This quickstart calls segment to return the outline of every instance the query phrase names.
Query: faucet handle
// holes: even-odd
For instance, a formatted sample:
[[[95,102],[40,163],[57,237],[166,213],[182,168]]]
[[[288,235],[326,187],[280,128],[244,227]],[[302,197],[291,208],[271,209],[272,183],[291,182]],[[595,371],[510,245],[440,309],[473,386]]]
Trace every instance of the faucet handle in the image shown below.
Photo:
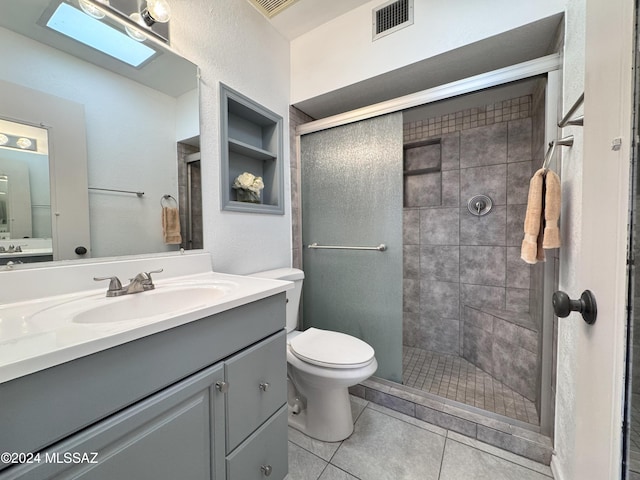
[[[152,284],[153,283],[152,280],[151,274],[159,273],[163,272],[163,269],[161,268],[157,270],[148,271],[150,272],[145,272],[145,274],[148,280],[148,282]]]
[[[116,276],[112,276],[114,277],[94,277],[93,280],[95,281],[99,281],[110,280],[109,289],[108,287],[108,292],[119,291],[122,289],[122,285],[118,277]]]
[[[163,272],[163,269],[157,269],[159,270],[154,270],[147,272],[143,272],[137,275],[136,278],[138,280],[142,283],[144,290],[151,290],[155,288],[151,274],[159,273]]]

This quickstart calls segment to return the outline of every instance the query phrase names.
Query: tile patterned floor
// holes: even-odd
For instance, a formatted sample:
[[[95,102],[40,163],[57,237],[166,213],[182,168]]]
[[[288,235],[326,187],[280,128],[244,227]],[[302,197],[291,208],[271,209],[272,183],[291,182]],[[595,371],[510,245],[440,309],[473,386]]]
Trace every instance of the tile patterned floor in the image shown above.
[[[414,388],[521,421],[535,425],[540,425],[535,404],[511,389],[463,358],[453,355],[448,355],[416,348],[403,346],[403,383],[408,386]]]
[[[514,480],[549,480],[553,478],[550,468],[519,456],[499,449],[355,397],[351,397],[355,423],[354,433],[343,442],[327,443],[312,439],[293,429],[289,428],[289,474],[286,480]]]

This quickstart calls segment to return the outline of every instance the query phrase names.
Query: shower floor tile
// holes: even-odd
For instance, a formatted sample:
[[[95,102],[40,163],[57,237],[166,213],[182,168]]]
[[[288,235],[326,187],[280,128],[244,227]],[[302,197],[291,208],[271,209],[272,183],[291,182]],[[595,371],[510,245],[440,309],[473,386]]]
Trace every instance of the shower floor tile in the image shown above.
[[[535,425],[539,425],[538,414],[534,403],[495,379],[490,375],[462,357],[444,354],[412,347],[403,346],[403,383],[410,387],[418,389],[452,400]]]

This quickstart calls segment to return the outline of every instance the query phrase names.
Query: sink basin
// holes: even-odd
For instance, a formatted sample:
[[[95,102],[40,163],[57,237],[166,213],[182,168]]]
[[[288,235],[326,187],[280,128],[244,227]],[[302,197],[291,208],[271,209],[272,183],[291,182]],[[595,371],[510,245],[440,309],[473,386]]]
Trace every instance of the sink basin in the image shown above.
[[[127,321],[160,315],[172,315],[187,310],[192,310],[205,307],[215,299],[225,295],[225,291],[218,287],[212,286],[188,286],[153,290],[136,294],[126,295],[120,297],[110,298],[105,302],[78,313],[71,318],[74,323],[88,324],[109,323]]]
[[[173,316],[207,307],[226,295],[233,289],[233,284],[217,283],[215,284],[186,284],[157,286],[154,290],[117,297],[107,298],[104,294],[87,296],[46,308],[37,312],[26,319],[29,324],[41,331],[57,328],[63,325],[75,324],[94,325],[121,324],[126,322],[143,321],[153,319],[169,318]]]

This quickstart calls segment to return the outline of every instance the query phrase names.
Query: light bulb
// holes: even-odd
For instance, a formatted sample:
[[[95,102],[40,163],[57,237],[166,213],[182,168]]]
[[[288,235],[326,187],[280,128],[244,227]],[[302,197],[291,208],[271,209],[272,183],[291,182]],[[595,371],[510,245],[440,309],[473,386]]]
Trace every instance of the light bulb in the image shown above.
[[[30,139],[22,137],[21,137],[16,141],[16,145],[22,149],[27,149],[31,147],[32,143]]]
[[[88,15],[92,17],[97,19],[101,19],[105,17],[105,13],[101,9],[97,7],[93,4],[86,0],[79,0],[78,2],[81,9]],[[97,0],[98,2],[103,4],[109,7],[110,3],[109,0]]]
[[[147,0],[147,6],[141,13],[142,18],[147,25],[150,26],[157,22],[160,23],[166,23],[169,21],[171,13],[169,3],[165,0]]]
[[[0,145],[5,145],[9,142],[9,138],[4,134],[0,134]]]
[[[145,34],[140,30],[134,27],[129,26],[125,24],[125,29],[127,34],[133,39],[139,42],[143,42],[147,38]],[[129,17],[132,21],[141,26],[145,28],[148,28],[144,21],[139,13],[132,13]]]

